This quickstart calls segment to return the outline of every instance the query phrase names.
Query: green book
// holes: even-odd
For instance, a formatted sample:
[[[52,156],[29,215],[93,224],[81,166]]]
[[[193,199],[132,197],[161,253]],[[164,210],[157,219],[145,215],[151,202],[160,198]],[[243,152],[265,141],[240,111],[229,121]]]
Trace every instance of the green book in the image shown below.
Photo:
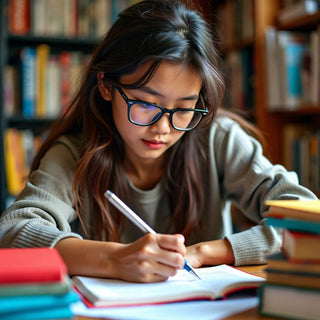
[[[63,294],[68,293],[71,289],[71,282],[70,277],[66,276],[62,282],[42,283],[38,283],[16,284],[12,284],[0,285],[0,297],[17,296],[39,295],[46,294]]]

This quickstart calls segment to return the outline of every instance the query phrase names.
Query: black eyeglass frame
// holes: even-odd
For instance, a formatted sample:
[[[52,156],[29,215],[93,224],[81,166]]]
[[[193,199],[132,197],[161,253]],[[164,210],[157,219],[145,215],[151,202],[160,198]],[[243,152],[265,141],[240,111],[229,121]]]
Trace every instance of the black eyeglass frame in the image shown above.
[[[115,88],[116,88],[122,97],[125,101],[127,105],[127,112],[128,120],[133,124],[140,126],[150,126],[154,124],[161,119],[164,114],[167,113],[169,114],[169,118],[171,126],[176,130],[181,131],[190,131],[194,129],[199,125],[205,115],[206,116],[208,113],[208,109],[187,108],[185,109],[178,108],[172,109],[168,109],[156,104],[148,102],[141,100],[129,99],[126,94],[125,94],[121,88],[116,86]],[[131,119],[130,114],[131,106],[138,103],[140,103],[156,107],[156,108],[160,109],[161,113],[161,115],[151,122],[147,124],[144,124],[138,123]],[[179,128],[173,125],[173,123],[172,119],[175,112],[178,112],[176,111],[182,112],[186,111],[190,112],[191,111],[195,112],[195,111],[200,113],[201,117],[198,122],[194,127],[190,128]]]

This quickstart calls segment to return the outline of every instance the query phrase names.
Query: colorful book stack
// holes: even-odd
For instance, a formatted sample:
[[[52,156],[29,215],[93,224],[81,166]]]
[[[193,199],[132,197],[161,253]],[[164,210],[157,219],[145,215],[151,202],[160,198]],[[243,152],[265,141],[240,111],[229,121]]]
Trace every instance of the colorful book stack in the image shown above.
[[[290,319],[313,320],[320,319],[320,200],[305,201],[293,200],[278,200],[265,202],[270,208],[266,216],[267,225],[282,228],[283,235],[281,252],[268,256],[267,281],[261,287],[259,291],[259,312],[263,315],[282,317]]]
[[[71,304],[79,300],[77,293],[72,289],[71,282],[67,274],[67,268],[61,257],[55,249],[47,248],[11,248],[7,249],[0,249],[0,320],[11,320],[64,319],[70,319],[74,316],[71,310]]]

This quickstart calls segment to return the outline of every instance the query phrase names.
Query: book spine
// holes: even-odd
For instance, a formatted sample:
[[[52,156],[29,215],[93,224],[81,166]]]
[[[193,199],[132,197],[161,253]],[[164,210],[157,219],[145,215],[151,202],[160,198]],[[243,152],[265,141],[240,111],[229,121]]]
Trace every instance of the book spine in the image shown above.
[[[279,55],[277,47],[277,31],[274,27],[268,26],[265,33],[266,66],[267,102],[267,108],[271,111],[278,110],[282,108],[282,102],[280,86],[280,80],[278,72]]]
[[[47,33],[47,29],[46,31],[47,26],[46,17],[46,12],[49,8],[45,7],[47,6],[47,0],[46,1],[40,0],[32,0],[31,3],[31,10],[30,8],[31,16],[31,30],[34,35],[46,35]]]
[[[78,36],[80,37],[84,37],[84,38],[89,36],[89,24],[90,26],[89,12],[88,7],[89,9],[89,0],[79,0],[78,3],[78,15],[77,24]]]
[[[50,118],[55,118],[59,116],[61,111],[61,101],[60,82],[61,72],[59,62],[57,56],[51,55],[49,58],[47,71],[46,102],[46,116]]]
[[[22,102],[22,113],[25,118],[33,118],[35,115],[35,92],[36,80],[35,71],[36,73],[35,61],[36,53],[34,48],[29,47],[25,47],[21,53],[21,80]]]
[[[287,319],[316,320],[320,312],[320,305],[315,301],[319,301],[320,291],[312,289],[300,288],[292,286],[279,285],[268,283],[266,283],[261,285],[258,291],[259,304],[258,309],[259,314],[265,316],[279,317]]]
[[[30,32],[30,0],[10,0],[9,3],[9,29],[10,33],[15,34],[21,35],[26,34]]]
[[[70,84],[70,80],[71,58],[71,53],[69,52],[63,52],[59,54],[59,59],[61,71],[61,81],[60,85],[61,99],[61,111],[63,115],[67,110],[69,106],[71,100],[70,95],[70,89],[71,91]]]
[[[0,314],[4,315],[11,312],[14,316],[15,313],[24,312],[35,310],[48,310],[56,308],[69,307],[73,303],[79,301],[79,296],[73,291],[68,292],[68,293],[60,295],[49,294],[49,295],[23,296],[0,297]]]
[[[22,189],[24,185],[22,170],[23,166],[22,161],[20,154],[19,148],[21,148],[19,141],[19,133],[17,129],[13,128],[7,128],[4,134],[5,161],[6,172],[7,178],[7,186],[8,192],[12,195],[16,196]]]
[[[318,30],[311,32],[310,41],[311,61],[311,65],[310,70],[311,68],[310,83],[310,103],[314,105],[318,104],[320,100],[319,97],[320,69],[320,65],[319,61],[320,57],[320,44],[319,37],[320,27],[318,27]]]
[[[266,222],[267,226],[271,226],[275,227],[284,228],[291,230],[299,231],[310,232],[317,234],[320,234],[320,223],[306,221],[293,219],[280,219],[271,217],[267,217]]]
[[[19,112],[20,94],[19,78],[18,71],[16,66],[6,65],[4,71],[4,110],[5,116],[11,116],[18,113]]]
[[[285,98],[284,104],[290,108],[298,106],[303,102],[303,94],[302,67],[302,63],[304,55],[307,50],[307,46],[303,43],[288,43],[284,49],[285,51],[284,56],[285,54],[285,69],[287,82],[286,83]]]
[[[47,73],[47,67],[50,49],[48,45],[43,44],[36,47],[36,71],[37,69],[36,76],[36,94],[37,92],[36,99],[36,116],[39,118],[43,118],[46,114],[46,105]]]

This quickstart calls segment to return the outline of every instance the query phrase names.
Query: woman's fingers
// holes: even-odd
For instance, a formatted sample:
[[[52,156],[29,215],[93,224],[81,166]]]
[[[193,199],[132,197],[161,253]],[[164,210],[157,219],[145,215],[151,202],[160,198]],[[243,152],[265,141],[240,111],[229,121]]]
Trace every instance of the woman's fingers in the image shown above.
[[[178,269],[182,269],[184,265],[184,255],[186,250],[183,237],[174,235],[148,234],[132,243],[124,246],[117,257],[118,261],[117,263],[123,272],[121,278],[131,281],[146,282],[154,282],[167,280],[167,278],[176,274]]]

